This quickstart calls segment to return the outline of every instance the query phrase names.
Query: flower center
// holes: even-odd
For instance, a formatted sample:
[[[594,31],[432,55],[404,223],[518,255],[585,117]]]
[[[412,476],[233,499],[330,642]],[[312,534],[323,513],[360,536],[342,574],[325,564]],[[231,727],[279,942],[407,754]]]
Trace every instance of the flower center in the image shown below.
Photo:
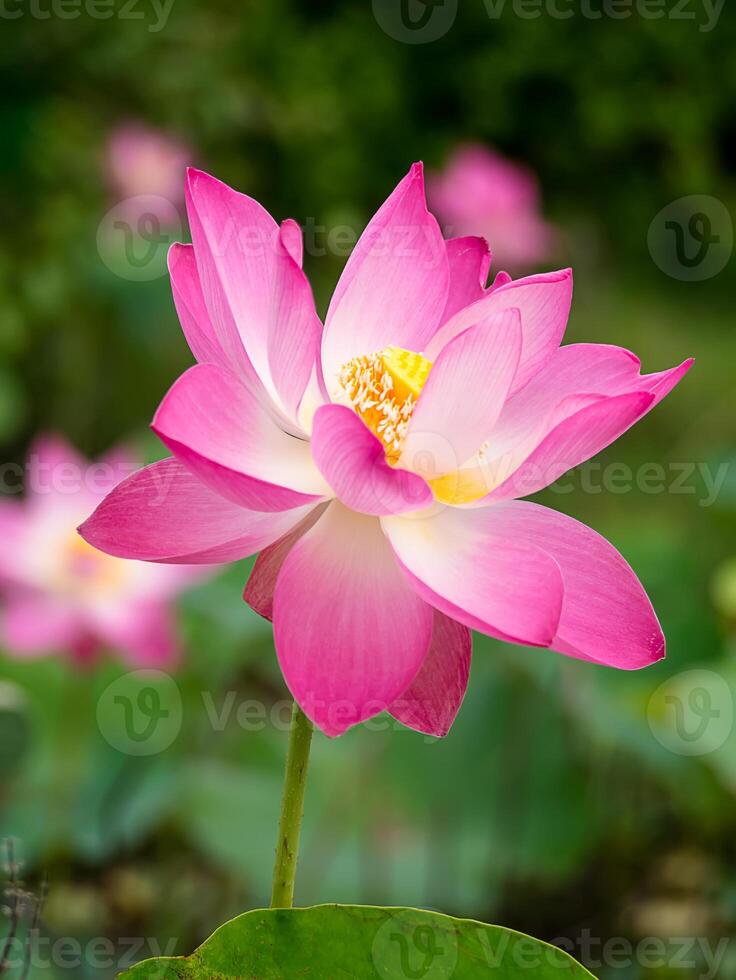
[[[342,367],[339,374],[340,385],[350,404],[368,427],[384,444],[387,462],[394,464],[398,461],[406,432],[418,397],[427,379],[432,363],[421,354],[389,345],[380,352],[354,358]]]

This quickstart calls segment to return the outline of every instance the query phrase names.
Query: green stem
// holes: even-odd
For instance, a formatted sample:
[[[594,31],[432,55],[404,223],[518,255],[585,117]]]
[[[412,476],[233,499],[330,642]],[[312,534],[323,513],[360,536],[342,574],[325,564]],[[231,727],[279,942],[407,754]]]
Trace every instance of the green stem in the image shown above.
[[[294,884],[295,880],[309,756],[313,730],[311,723],[295,702],[292,714],[283,793],[272,888],[271,908],[291,908],[293,904]]]

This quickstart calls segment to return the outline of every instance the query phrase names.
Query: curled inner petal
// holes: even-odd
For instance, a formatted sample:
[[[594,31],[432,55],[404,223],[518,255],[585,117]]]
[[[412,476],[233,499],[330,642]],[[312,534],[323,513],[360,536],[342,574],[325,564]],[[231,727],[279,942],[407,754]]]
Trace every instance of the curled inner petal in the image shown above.
[[[385,448],[387,461],[392,464],[398,463],[404,438],[418,397],[429,375],[433,363],[421,354],[393,346],[389,346],[378,352],[354,358],[342,367],[339,377],[342,399],[354,409],[368,427],[381,441]]]

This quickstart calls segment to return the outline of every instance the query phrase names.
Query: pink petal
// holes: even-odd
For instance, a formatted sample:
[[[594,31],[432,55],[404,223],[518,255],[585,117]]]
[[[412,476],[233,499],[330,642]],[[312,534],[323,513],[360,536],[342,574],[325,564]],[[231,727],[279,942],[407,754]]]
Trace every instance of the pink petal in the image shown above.
[[[332,403],[318,409],[314,418],[311,447],[315,463],[336,496],[350,509],[369,515],[396,514],[429,506],[433,500],[432,491],[421,477],[407,470],[393,467],[386,462],[383,444],[350,408]]]
[[[316,410],[322,405],[330,402],[324,383],[320,359],[318,358],[314,366],[308,383],[298,408],[297,421],[305,434],[311,435],[313,420]]]
[[[303,255],[304,247],[302,230],[299,224],[293,219],[289,218],[284,220],[280,226],[280,230],[281,240],[296,264],[301,268],[303,264]]]
[[[152,427],[164,443],[180,460],[218,493],[230,500],[252,510],[275,511],[317,502],[328,489],[312,461],[309,444],[282,432],[257,400],[233,374],[215,365],[199,364],[186,371],[170,389],[155,415]]]
[[[438,330],[427,347],[426,356],[434,361],[443,347],[453,338],[470,326],[495,313],[514,308],[520,310],[523,336],[522,352],[519,366],[512,388],[512,393],[520,389],[539,370],[551,353],[559,346],[566,326],[572,300],[572,272],[568,269],[558,272],[531,276],[507,283],[491,290],[480,300],[460,311]]]
[[[117,484],[140,468],[140,462],[128,446],[121,444],[113,447],[96,461],[90,464],[87,470],[88,481],[91,489],[101,497],[110,492]]]
[[[174,302],[183,331],[191,351],[197,361],[215,363],[227,367],[228,361],[223,351],[211,321],[205,302],[199,278],[193,246],[176,243],[170,247],[168,255],[168,265]]]
[[[79,529],[85,540],[102,551],[115,556],[156,562],[206,564],[234,561],[267,547],[297,525],[310,512],[310,506],[274,513],[250,511],[228,501],[210,489],[176,459],[166,459],[150,465],[128,478],[111,492]]]
[[[563,593],[562,578],[556,562],[532,543],[510,541],[497,524],[494,506],[475,510],[444,508],[433,514],[414,518],[384,517],[381,522],[399,562],[412,585],[425,600],[445,614],[469,627],[499,638],[532,645],[546,646],[551,642],[559,622]]]
[[[190,168],[187,172],[186,205],[202,292],[212,326],[230,368],[241,376],[249,387],[262,398],[267,398],[265,387],[247,352],[232,303],[233,299],[224,284],[236,282],[242,270],[246,289],[260,276],[259,301],[255,316],[263,320],[263,307],[268,301],[265,271],[266,257],[263,239],[276,234],[276,224],[257,203],[244,195],[238,195],[225,185],[204,173]]]
[[[243,348],[261,383],[272,399],[278,412],[291,419],[307,384],[318,351],[321,328],[307,279],[291,253],[291,249],[298,249],[293,222],[281,230],[270,215],[256,201],[199,171],[188,171],[187,199],[197,260],[205,299],[224,349],[245,376],[248,387],[257,392],[239,350]]]
[[[489,447],[482,468],[480,487],[491,489],[511,477],[524,462],[560,424],[603,397],[637,393],[653,395],[642,411],[648,411],[678,382],[692,364],[692,359],[667,371],[651,375],[639,375],[639,358],[625,349],[608,345],[580,344],[558,348],[543,367],[524,388],[508,400],[489,438]],[[534,489],[540,489],[539,480],[533,474],[539,467],[539,462],[532,459],[532,473],[524,477]]]
[[[10,651],[17,654],[30,656],[63,651],[72,647],[81,639],[83,632],[82,624],[72,608],[42,593],[11,590],[6,596],[5,606],[0,617],[0,638]]]
[[[390,705],[389,712],[403,724],[412,729],[428,735],[443,737],[449,732],[465,695],[469,677],[472,647],[472,637],[469,629],[434,609],[432,638],[429,651],[416,677],[399,699]]]
[[[286,683],[303,710],[321,730],[332,737],[384,710],[399,697],[415,677],[429,649],[432,626],[432,612],[405,581],[386,542],[378,520],[353,513],[334,501],[316,524],[292,547],[279,573],[274,596],[274,632],[276,648]]]
[[[484,296],[491,260],[491,254],[486,241],[480,237],[465,237],[451,239],[446,242],[450,279],[448,298],[440,323],[445,323],[456,313]]]
[[[462,234],[482,234],[492,244],[494,251],[503,261],[518,267],[533,265],[548,252],[556,237],[556,230],[543,221],[540,212],[540,197],[538,183],[534,174],[523,166],[505,159],[481,144],[459,148],[443,172],[434,176],[429,185],[430,204],[444,224],[452,226]]]
[[[694,358],[689,358],[677,366],[657,373],[641,376],[640,381],[646,384],[648,390],[655,396],[653,404],[658,404],[663,398],[667,396],[685,375],[694,363]]]
[[[294,528],[276,542],[260,552],[255,562],[243,594],[244,599],[254,611],[269,621],[273,621],[273,597],[278,574],[284,561],[292,547],[314,524],[321,516],[329,504],[325,503],[317,506]]]
[[[426,208],[422,164],[415,164],[369,223],[346,265],[329,307],[322,344],[322,366],[328,391],[334,392],[340,367],[357,356],[375,353],[390,344],[419,352],[423,351],[437,328],[448,296],[449,272],[445,245],[436,221]]]
[[[513,281],[511,275],[507,272],[502,270],[497,273],[489,289],[489,291],[497,289]]]
[[[430,476],[434,477],[454,470],[476,453],[491,432],[502,409],[518,365],[522,342],[521,324],[518,310],[510,310],[489,317],[455,337],[441,350],[420,395],[409,424],[401,463],[417,468],[410,462],[431,453],[435,458]]]
[[[664,657],[664,638],[658,621],[643,587],[630,567],[613,546],[593,530],[567,516],[527,501],[510,501],[492,506],[500,529],[510,540],[533,543],[552,555],[560,567],[564,584],[564,600],[558,628],[551,646],[561,653],[624,669],[639,669]]]
[[[296,245],[288,240],[293,231],[281,227],[274,263],[270,315],[267,346],[269,370],[281,404],[289,417],[294,419],[318,358],[323,326],[316,313],[311,287],[299,264],[288,250]]]
[[[676,367],[657,374],[643,376],[639,374],[640,360],[626,349],[611,345],[577,344],[561,347],[553,352],[540,370],[523,389],[507,401],[492,435],[492,443],[498,454],[526,447],[528,452],[556,424],[564,417],[558,409],[564,400],[581,394],[610,396],[633,392],[651,392],[657,396],[652,406],[662,399],[688,370],[692,363],[691,359]],[[575,402],[571,399],[568,403],[574,411]]]
[[[530,495],[553,483],[564,473],[590,458],[612,443],[638,420],[654,403],[655,396],[647,392],[633,392],[611,397],[595,396],[553,428],[509,476],[504,479],[503,468],[497,470],[502,480],[483,500],[500,500]]]
[[[621,348],[604,345],[582,344],[561,347],[551,353],[546,362],[526,386],[507,401],[491,435],[491,448],[494,457],[506,456],[521,460],[562,420],[582,407],[576,396],[619,394],[637,389],[634,382],[638,377],[638,360],[629,352]]]

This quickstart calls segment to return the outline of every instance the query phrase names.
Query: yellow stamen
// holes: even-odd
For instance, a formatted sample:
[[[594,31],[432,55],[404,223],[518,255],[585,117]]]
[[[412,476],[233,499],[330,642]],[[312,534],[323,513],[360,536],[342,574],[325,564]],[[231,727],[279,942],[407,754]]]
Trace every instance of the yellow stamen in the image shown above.
[[[428,378],[433,363],[421,354],[393,346],[389,346],[377,353],[354,358],[341,368],[339,379],[344,398],[370,429],[383,442],[387,462],[396,466],[400,457],[409,424],[418,398]],[[485,444],[473,458],[465,463],[462,468],[443,474],[423,473],[439,502],[457,505],[471,502],[484,496],[493,486],[492,476],[485,471]]]
[[[339,378],[342,389],[348,401],[365,423],[384,445],[388,462],[394,464],[398,461],[406,432],[418,397],[428,377],[432,363],[421,354],[396,347],[390,346],[377,353],[354,358],[341,369]]]

